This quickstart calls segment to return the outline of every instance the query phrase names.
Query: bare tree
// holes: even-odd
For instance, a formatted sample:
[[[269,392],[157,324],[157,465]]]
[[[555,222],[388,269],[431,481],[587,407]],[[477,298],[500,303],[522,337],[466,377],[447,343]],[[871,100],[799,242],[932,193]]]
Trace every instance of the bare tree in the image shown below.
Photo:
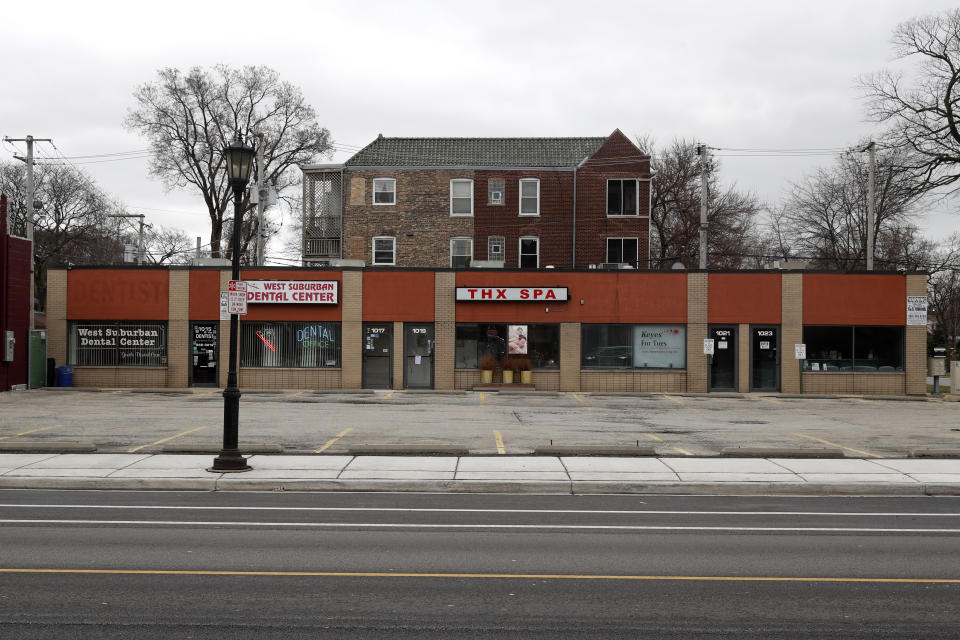
[[[701,157],[697,155],[695,142],[676,139],[667,147],[658,150],[651,138],[641,138],[637,140],[639,149],[653,156],[651,165],[654,175],[652,182],[651,239],[651,268],[669,268],[677,261],[682,262],[688,267],[696,267],[699,248],[701,173]],[[740,192],[734,186],[725,190],[720,186],[718,161],[711,157],[708,161],[708,208],[709,242],[708,268],[726,269],[752,266],[751,259],[760,241],[754,220],[763,207],[753,194]]]
[[[897,26],[892,39],[896,56],[900,59],[917,60],[917,73],[913,84],[906,83],[901,72],[885,70],[864,76],[859,80],[867,101],[869,115],[875,120],[891,125],[886,137],[889,145],[906,151],[899,158],[902,170],[910,173],[913,188],[922,191],[953,185],[960,177],[960,126],[958,122],[958,94],[960,78],[960,9],[953,9],[940,14],[912,19]]]
[[[221,257],[225,218],[231,213],[232,195],[226,180],[224,159],[221,151],[237,133],[253,144],[255,132],[264,135],[264,176],[281,192],[299,183],[300,175],[297,165],[311,161],[331,150],[329,131],[318,124],[315,110],[307,104],[299,88],[280,79],[276,71],[263,66],[246,66],[238,70],[219,64],[211,70],[194,67],[186,73],[170,68],[160,70],[156,81],[142,85],[133,93],[138,105],[128,113],[125,125],[149,139],[153,155],[151,172],[163,180],[168,188],[189,187],[199,192],[206,204],[211,224],[210,247],[212,257]],[[247,240],[257,231],[254,220],[246,234]],[[242,205],[245,211],[251,208],[249,197],[245,196]]]
[[[156,228],[151,226],[144,234],[144,243],[145,263],[151,263],[160,265],[167,264],[189,264],[195,253],[195,249],[191,238],[181,229],[163,226]]]
[[[821,268],[847,270],[864,269],[867,239],[868,166],[865,154],[848,153],[842,155],[833,166],[823,168],[793,184],[787,203],[771,217],[771,226],[778,245],[784,249],[784,257],[800,257]],[[877,156],[874,234],[875,252],[881,264],[905,266],[911,253],[918,261],[927,259],[919,253],[921,240],[916,228],[911,222],[919,194],[915,177],[900,170],[903,154],[894,150],[882,150]]]

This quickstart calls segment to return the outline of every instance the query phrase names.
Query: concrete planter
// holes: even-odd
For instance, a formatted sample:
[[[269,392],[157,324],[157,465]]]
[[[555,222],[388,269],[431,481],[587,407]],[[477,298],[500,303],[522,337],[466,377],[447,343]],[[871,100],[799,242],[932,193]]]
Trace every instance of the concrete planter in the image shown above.
[[[514,372],[511,370],[505,370],[502,372],[503,380],[503,384],[512,384],[514,381]]]
[[[481,370],[481,384],[488,384],[492,383],[493,379],[493,370]]]
[[[532,384],[532,371],[528,370],[520,371],[520,383],[527,385]]]

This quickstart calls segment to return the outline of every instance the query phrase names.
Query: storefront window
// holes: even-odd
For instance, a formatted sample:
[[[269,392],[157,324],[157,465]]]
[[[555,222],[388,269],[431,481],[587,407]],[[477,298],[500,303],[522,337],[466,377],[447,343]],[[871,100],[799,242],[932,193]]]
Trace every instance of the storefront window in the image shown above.
[[[804,370],[816,372],[831,371],[882,372],[903,371],[903,327],[845,326],[805,326],[803,334],[807,350],[807,358],[804,362]]]
[[[76,366],[112,366],[156,367],[167,365],[167,323],[163,321],[146,322],[140,321],[72,321],[69,330],[69,364]]]
[[[582,367],[587,369],[685,369],[686,338],[685,327],[678,325],[584,324],[582,328],[581,352],[582,356]]]
[[[457,324],[455,340],[455,366],[459,369],[476,369],[485,354],[489,353],[499,362],[508,351],[509,330],[510,324]],[[533,369],[559,369],[559,325],[549,324],[521,324],[525,329],[527,356]]]
[[[241,346],[240,367],[272,367],[289,368],[340,367],[341,323],[321,322],[242,322],[240,330]]]

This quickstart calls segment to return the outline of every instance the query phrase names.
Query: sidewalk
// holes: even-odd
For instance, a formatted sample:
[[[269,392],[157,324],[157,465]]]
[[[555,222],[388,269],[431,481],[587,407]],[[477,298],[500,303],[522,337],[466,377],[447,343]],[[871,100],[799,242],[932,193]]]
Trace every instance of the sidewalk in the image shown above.
[[[40,454],[0,454],[0,489],[157,490],[236,491],[332,491],[604,494],[815,495],[960,496],[960,459],[856,459],[534,456],[447,456],[254,455],[248,459],[253,470],[241,473],[209,473],[213,455],[99,454]]]

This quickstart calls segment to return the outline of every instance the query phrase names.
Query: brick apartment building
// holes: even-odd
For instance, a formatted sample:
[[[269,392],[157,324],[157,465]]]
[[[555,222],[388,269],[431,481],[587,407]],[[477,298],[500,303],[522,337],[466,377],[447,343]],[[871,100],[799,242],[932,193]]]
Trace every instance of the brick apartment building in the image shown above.
[[[340,166],[305,166],[304,261],[322,265],[333,259],[361,260],[368,266],[434,268],[469,268],[474,261],[489,261],[488,266],[529,269],[558,268],[585,268],[593,264],[618,263],[644,268],[648,257],[650,178],[649,159],[619,129],[604,138],[378,138]]]

